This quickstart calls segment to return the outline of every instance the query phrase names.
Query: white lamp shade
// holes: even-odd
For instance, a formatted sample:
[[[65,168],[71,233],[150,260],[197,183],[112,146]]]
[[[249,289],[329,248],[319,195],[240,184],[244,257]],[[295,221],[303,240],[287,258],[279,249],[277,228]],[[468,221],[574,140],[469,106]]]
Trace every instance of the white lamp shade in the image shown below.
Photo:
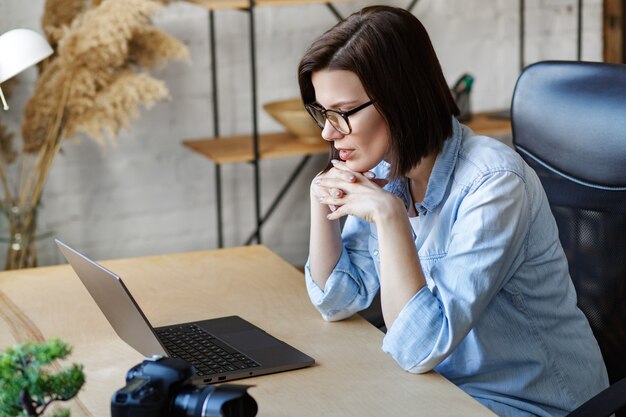
[[[53,50],[43,36],[32,30],[19,28],[8,31],[0,36],[0,84],[16,75],[27,68],[39,62],[52,54]]]

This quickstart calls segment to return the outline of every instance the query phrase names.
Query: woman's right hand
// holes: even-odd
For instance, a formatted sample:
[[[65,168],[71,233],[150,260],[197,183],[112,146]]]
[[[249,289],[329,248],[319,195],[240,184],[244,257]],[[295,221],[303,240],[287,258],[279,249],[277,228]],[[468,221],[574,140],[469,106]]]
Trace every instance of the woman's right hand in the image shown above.
[[[315,185],[330,191],[321,194],[320,203],[337,207],[326,215],[329,220],[336,220],[344,216],[352,215],[370,222],[375,222],[379,216],[387,217],[391,214],[405,211],[400,199],[383,189],[387,181],[383,179],[375,179],[373,172],[358,173],[350,170],[343,161],[332,161],[334,176],[318,176],[314,181]],[[340,196],[334,191],[340,189]]]
[[[341,200],[346,192],[340,188],[319,185],[326,181],[341,184],[348,184],[356,181],[356,173],[342,171],[332,166],[328,171],[319,173],[312,181],[310,187],[311,209],[310,238],[309,253],[311,279],[323,290],[327,280],[331,274],[342,252],[341,226],[339,221],[329,221],[327,216],[338,209],[335,205],[320,202],[331,197]]]
[[[356,182],[356,178],[353,173],[342,170],[333,167],[327,171],[319,173],[313,180],[310,187],[310,193],[312,201],[319,201],[329,196],[336,198],[341,198],[345,195],[345,191],[339,188],[330,187],[332,188],[319,185],[321,179],[339,179],[348,182]],[[375,178],[374,174],[370,172],[366,172],[364,175],[369,178]],[[330,211],[336,211],[336,206],[334,205],[328,205]]]

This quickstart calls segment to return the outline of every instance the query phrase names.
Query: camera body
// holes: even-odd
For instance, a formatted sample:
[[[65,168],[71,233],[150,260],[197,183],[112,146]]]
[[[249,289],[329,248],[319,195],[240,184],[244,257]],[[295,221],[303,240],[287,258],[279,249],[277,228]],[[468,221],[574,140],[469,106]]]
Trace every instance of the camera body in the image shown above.
[[[193,368],[185,361],[176,358],[154,357],[146,360],[127,371],[126,386],[116,392],[113,396],[111,406],[111,417],[132,416],[161,416],[165,417],[169,415],[171,399],[194,374]]]
[[[114,393],[111,402],[111,417],[175,417],[179,416],[202,417],[238,416],[242,417],[255,416],[258,410],[256,402],[246,391],[249,386],[227,384],[216,387],[212,386],[198,387],[189,382],[195,372],[193,367],[187,362],[182,359],[154,356],[129,369],[126,378],[126,385]]]

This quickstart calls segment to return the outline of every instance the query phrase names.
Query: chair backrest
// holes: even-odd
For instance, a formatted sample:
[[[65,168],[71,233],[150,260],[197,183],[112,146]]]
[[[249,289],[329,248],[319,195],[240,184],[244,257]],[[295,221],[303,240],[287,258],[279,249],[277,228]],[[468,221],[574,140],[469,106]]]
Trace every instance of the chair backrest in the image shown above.
[[[578,295],[578,305],[586,315],[601,348],[612,383],[626,376],[626,65],[583,62],[545,61],[527,67],[519,77],[513,96],[512,110],[513,144],[522,157],[536,170],[543,185],[559,229],[560,239],[569,263],[570,273]]]

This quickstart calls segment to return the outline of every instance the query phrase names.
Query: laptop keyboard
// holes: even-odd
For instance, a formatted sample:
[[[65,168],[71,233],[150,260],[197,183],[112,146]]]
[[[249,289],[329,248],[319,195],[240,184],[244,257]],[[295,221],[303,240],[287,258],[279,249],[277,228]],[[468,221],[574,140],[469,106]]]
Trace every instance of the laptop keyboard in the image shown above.
[[[196,369],[196,374],[200,376],[223,373],[251,368],[259,366],[255,361],[224,343],[196,325],[183,325],[181,326],[155,330],[158,336],[172,357],[177,357],[191,363]]]

